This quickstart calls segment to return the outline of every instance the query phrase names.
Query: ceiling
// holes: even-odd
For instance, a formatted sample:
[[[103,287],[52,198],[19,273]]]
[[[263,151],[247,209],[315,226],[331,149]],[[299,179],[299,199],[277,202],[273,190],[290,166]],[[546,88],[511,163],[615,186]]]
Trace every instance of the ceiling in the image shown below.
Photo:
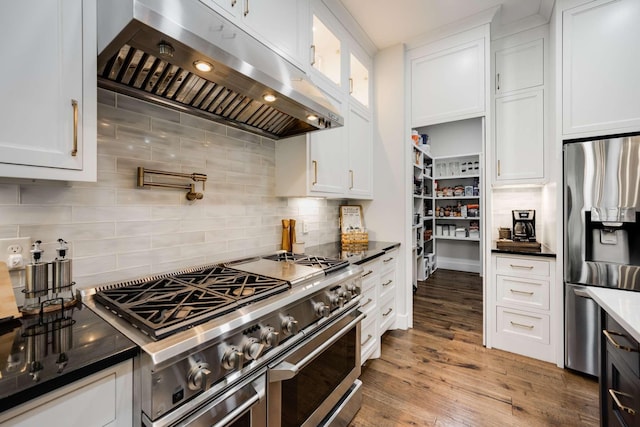
[[[399,0],[392,2],[385,0],[340,0],[378,49],[409,41],[445,25],[468,18],[486,10],[501,6],[494,23],[500,26],[507,26],[525,20],[534,18],[542,23],[549,20],[554,0]]]

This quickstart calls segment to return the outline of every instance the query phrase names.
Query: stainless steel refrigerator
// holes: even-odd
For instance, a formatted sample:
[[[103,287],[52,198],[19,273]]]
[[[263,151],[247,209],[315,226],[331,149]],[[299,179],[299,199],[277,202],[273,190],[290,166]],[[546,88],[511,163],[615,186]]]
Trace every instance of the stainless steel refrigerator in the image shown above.
[[[637,215],[640,210],[640,134],[634,134],[591,140],[569,141],[564,144],[564,210],[565,230],[564,253],[565,308],[565,367],[596,376],[598,371],[598,308],[596,303],[587,296],[585,289],[589,286],[613,287],[640,292],[640,220]]]

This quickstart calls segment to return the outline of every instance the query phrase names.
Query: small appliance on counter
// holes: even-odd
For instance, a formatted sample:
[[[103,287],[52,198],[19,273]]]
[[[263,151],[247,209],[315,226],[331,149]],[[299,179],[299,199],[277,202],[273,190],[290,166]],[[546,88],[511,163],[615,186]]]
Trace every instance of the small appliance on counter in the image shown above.
[[[536,242],[535,225],[535,210],[512,210],[513,228],[513,240],[519,242]]]

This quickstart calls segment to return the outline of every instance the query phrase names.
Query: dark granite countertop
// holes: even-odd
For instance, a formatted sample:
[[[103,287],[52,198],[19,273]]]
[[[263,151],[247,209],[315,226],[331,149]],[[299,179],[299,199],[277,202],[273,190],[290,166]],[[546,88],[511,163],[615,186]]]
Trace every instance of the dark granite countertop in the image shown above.
[[[400,243],[394,242],[369,241],[366,250],[356,251],[343,251],[340,242],[329,243],[305,248],[305,252],[310,255],[323,256],[332,258],[345,259],[354,264],[361,264],[369,261],[381,256],[387,252],[400,247]]]
[[[39,316],[32,316],[0,325],[0,412],[11,408],[68,384],[131,358],[138,354],[139,349],[135,344],[86,307],[79,303],[76,307]]]
[[[544,257],[556,258],[556,253],[552,251],[545,245],[541,245],[541,251],[539,252],[522,251],[511,249],[498,249],[495,240],[492,245],[492,253],[497,253],[518,255],[522,255]]]

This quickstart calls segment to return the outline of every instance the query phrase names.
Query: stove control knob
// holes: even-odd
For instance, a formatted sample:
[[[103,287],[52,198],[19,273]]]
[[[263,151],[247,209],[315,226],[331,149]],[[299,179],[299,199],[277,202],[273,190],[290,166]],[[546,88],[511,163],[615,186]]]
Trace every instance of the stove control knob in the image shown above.
[[[320,317],[325,317],[325,318],[330,316],[331,311],[329,306],[322,302],[316,302],[318,303],[314,303],[314,310],[317,316]]]
[[[354,297],[357,295],[358,295],[358,290],[356,286],[352,281],[350,284],[349,282],[346,286],[347,291]]]
[[[346,289],[341,288],[339,292],[340,297],[346,302],[352,299],[353,294],[348,290]]]
[[[260,342],[255,338],[250,338],[243,346],[243,355],[246,360],[255,360],[261,356],[265,347],[264,343]]]
[[[261,336],[261,342],[267,347],[276,347],[279,343],[279,333],[275,331],[273,327],[267,327],[262,329]]]
[[[283,320],[282,324],[282,328],[285,333],[289,335],[294,335],[299,332],[298,331],[298,321],[296,320],[291,316],[288,316]]]
[[[344,305],[345,299],[337,292],[332,292],[329,296],[329,299],[332,307],[341,307]]]
[[[192,367],[188,375],[188,385],[189,389],[196,391],[197,390],[206,390],[210,388],[212,384],[212,374],[207,363],[202,363]]]
[[[221,363],[223,368],[226,370],[240,370],[243,365],[243,353],[239,351],[236,347],[231,347],[225,351],[222,357]]]

